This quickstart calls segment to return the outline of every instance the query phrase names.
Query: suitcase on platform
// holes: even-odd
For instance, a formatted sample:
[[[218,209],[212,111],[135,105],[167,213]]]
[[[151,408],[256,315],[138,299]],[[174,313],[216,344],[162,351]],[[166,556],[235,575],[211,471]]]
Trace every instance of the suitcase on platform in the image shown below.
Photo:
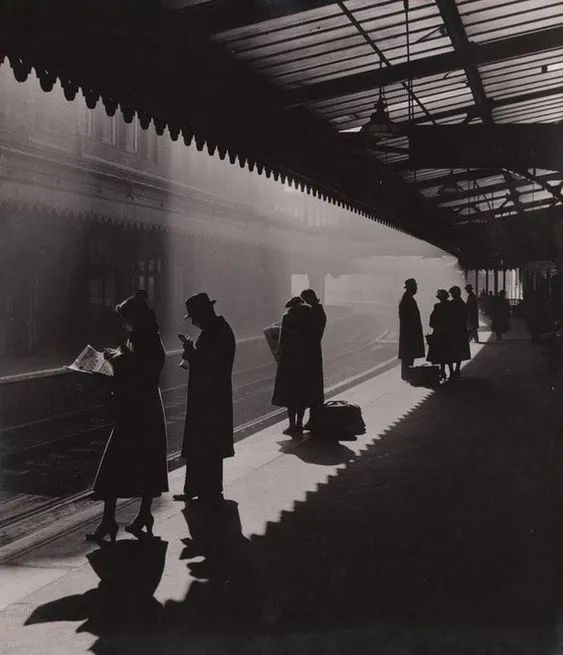
[[[409,369],[409,382],[412,386],[419,387],[437,388],[440,384],[440,367],[433,365],[423,365],[421,366],[411,366]]]
[[[336,400],[327,402],[312,411],[311,419],[306,427],[311,431],[314,436],[325,437],[329,439],[344,440],[355,440],[356,435],[365,434],[366,428],[362,415],[360,406],[341,400]]]

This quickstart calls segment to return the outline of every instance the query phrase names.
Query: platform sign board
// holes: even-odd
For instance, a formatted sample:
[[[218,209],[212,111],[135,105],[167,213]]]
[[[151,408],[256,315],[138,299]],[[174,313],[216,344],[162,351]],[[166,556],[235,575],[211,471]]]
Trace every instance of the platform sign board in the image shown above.
[[[409,163],[414,168],[543,168],[563,171],[563,125],[541,124],[506,125],[416,126],[409,132],[410,156]]]

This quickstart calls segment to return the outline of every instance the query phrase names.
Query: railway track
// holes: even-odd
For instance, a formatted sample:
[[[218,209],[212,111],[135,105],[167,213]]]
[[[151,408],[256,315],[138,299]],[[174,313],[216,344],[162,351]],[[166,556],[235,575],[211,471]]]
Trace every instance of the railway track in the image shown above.
[[[106,419],[92,425],[95,416],[90,418],[71,431],[29,446],[11,454],[24,463],[28,457],[45,463],[44,470],[49,473],[49,457],[42,457],[42,453],[53,452],[54,444],[60,457],[81,462],[86,458],[90,461],[88,479],[74,480],[76,484],[70,493],[64,493],[65,481],[61,481],[61,494],[10,493],[0,500],[0,545],[7,543],[29,531],[30,527],[47,515],[54,516],[74,509],[86,502],[90,495],[91,472],[107,439],[107,434],[111,424]],[[242,371],[238,371],[234,378],[234,392],[236,425],[235,432],[235,441],[239,441],[267,425],[279,420],[286,414],[283,409],[270,410],[269,400],[274,369],[270,363]],[[341,350],[325,360],[328,397],[339,392],[348,378],[358,381],[363,377],[369,377],[393,365],[395,347],[387,342],[389,338],[389,330],[385,330],[376,338],[365,341],[358,346],[357,335],[343,344]],[[183,463],[179,460],[182,424],[184,416],[181,410],[185,404],[185,385],[167,388],[163,393],[170,437],[169,465],[172,471]],[[2,463],[9,465],[10,456],[3,452]],[[25,479],[26,473],[24,468],[20,473]]]

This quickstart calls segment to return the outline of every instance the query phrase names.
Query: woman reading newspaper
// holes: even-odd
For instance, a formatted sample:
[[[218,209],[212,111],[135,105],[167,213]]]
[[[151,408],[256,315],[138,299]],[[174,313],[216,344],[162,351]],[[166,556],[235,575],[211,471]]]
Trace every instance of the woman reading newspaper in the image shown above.
[[[114,426],[100,464],[94,484],[94,498],[104,500],[104,512],[102,521],[94,533],[86,535],[88,540],[102,542],[107,535],[114,542],[118,530],[115,515],[117,498],[141,498],[141,505],[137,516],[131,525],[124,529],[139,538],[152,533],[153,520],[151,508],[153,498],[168,490],[166,430],[164,413],[159,386],[159,379],[165,360],[165,354],[154,313],[148,305],[145,292],[140,291],[118,305],[116,309],[128,334],[127,342],[119,348],[105,351],[105,356],[112,365],[114,373]]]

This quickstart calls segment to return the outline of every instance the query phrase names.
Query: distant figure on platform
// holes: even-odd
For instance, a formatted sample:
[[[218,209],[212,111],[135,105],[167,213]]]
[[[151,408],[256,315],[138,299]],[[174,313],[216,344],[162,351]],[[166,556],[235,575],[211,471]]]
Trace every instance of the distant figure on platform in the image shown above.
[[[465,288],[467,295],[466,305],[467,307],[467,328],[469,339],[473,339],[475,343],[479,342],[478,330],[479,326],[479,309],[477,297],[474,292],[472,285],[468,284]]]
[[[493,292],[494,291],[489,291],[486,296],[485,303],[485,312],[488,317],[492,317],[494,309],[495,301],[495,296]]]
[[[311,330],[311,340],[310,351],[313,382],[318,387],[314,392],[319,400],[318,406],[322,405],[324,398],[324,381],[323,368],[322,341],[327,321],[326,313],[314,290],[310,289],[306,289],[301,292],[300,296],[310,308]],[[310,412],[314,412],[315,407],[311,405]]]
[[[429,320],[429,324],[433,331],[429,338],[429,347],[427,360],[433,364],[440,366],[440,376],[442,380],[446,379],[446,366],[448,366],[451,378],[453,375],[450,334],[450,309],[448,299],[449,295],[447,291],[443,289],[438,289],[436,296],[439,302],[435,304]]]
[[[449,303],[449,320],[450,354],[453,365],[452,377],[459,377],[461,374],[461,362],[471,359],[468,330],[467,332],[468,314],[467,306],[461,296],[461,290],[459,286],[455,285],[449,289],[451,299]]]
[[[313,345],[316,341],[310,307],[306,305],[301,297],[297,296],[291,298],[286,304],[287,311],[283,315],[280,334],[280,356],[276,376],[272,404],[287,408],[289,425],[283,432],[293,438],[301,435],[303,431],[303,417],[306,408],[319,406],[323,401],[323,389],[319,386],[318,364],[312,354],[316,349]]]
[[[424,338],[421,320],[418,306],[414,297],[418,290],[416,279],[410,278],[405,281],[405,291],[399,305],[399,319],[400,323],[399,342],[399,352],[398,356],[401,361],[401,378],[407,382],[409,378],[409,369],[413,364],[415,359],[425,356]]]
[[[214,307],[215,301],[210,300],[206,293],[199,293],[188,298],[185,303],[187,312],[185,319],[189,319],[202,331],[195,343],[183,335],[179,335],[184,347],[183,361],[188,363],[189,375],[187,394],[187,405],[182,455],[186,460],[186,475],[183,495],[174,496],[175,500],[187,500],[197,498],[201,501],[216,502],[223,500],[223,459],[234,455],[233,428],[232,371],[236,347],[234,334],[228,322],[221,316],[217,316]]]
[[[146,299],[146,292],[140,291],[118,305],[116,309],[128,334],[128,338],[125,344],[116,349],[106,349],[105,356],[111,362],[114,372],[114,427],[102,458],[94,484],[93,497],[104,500],[104,512],[102,521],[95,532],[86,536],[89,541],[102,542],[107,534],[114,542],[118,528],[115,518],[116,498],[142,498],[137,518],[124,529],[139,538],[152,533],[153,517],[151,512],[152,500],[168,490],[166,429],[165,418],[159,386],[159,379],[165,360],[165,353],[159,334],[159,330],[155,316]]]
[[[502,340],[502,335],[506,332],[510,331],[510,309],[509,302],[506,298],[504,289],[493,298],[492,311],[492,329],[496,336],[496,340]]]

